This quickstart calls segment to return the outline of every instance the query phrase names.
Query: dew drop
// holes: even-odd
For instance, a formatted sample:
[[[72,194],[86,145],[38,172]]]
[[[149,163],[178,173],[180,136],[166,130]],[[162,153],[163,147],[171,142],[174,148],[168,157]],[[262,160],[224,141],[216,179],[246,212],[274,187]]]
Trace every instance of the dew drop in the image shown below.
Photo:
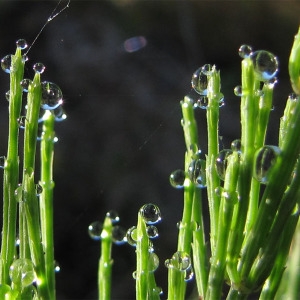
[[[229,155],[231,155],[233,151],[230,149],[225,149],[221,151],[220,151],[216,160],[216,169],[217,173],[221,180],[223,180],[225,179],[225,175],[227,167],[228,160],[227,162],[227,160]]]
[[[157,205],[150,203],[142,206],[139,212],[140,212],[141,215],[146,224],[151,225],[158,223],[161,219],[161,215],[159,207]]]
[[[198,94],[207,96],[207,93],[208,79],[206,73],[203,69],[203,67],[200,67],[193,73],[191,83],[192,87]]]
[[[194,274],[193,267],[191,266],[186,270],[184,272],[184,281],[189,282],[187,281],[191,281],[194,277]]]
[[[183,170],[179,169],[174,171],[170,174],[169,181],[170,179],[170,184],[174,187],[178,189],[180,189],[184,187],[184,183],[186,175],[186,174]]]
[[[36,277],[33,262],[29,259],[18,259],[14,261],[10,267],[9,274],[11,280],[16,286],[20,286],[24,288],[30,285],[35,281]]]
[[[252,53],[252,47],[248,45],[241,45],[238,51],[240,57],[242,58],[246,58],[250,57],[250,56]]]
[[[132,246],[136,246],[137,238],[137,230],[136,226],[132,226],[132,227],[128,229],[126,235],[126,239],[129,245],[130,244]]]
[[[153,253],[149,253],[149,255],[148,268],[149,272],[155,272],[157,269],[159,265],[159,260],[158,256],[155,253],[151,252]]]
[[[176,251],[178,252],[174,253],[171,259],[167,259],[165,262],[165,266],[168,268],[173,268],[178,270],[182,272],[187,270],[187,269],[191,267],[191,260],[190,256],[186,253],[182,251]]]
[[[59,273],[61,269],[61,268],[58,262],[56,261],[54,261],[54,271],[55,273]]]
[[[25,128],[26,120],[26,116],[19,116],[21,117],[17,119],[18,125],[20,129],[24,129]]]
[[[100,221],[96,221],[92,223],[88,226],[88,232],[90,237],[94,240],[100,240],[101,238],[101,234],[103,230],[103,225]]]
[[[269,179],[268,177],[272,168],[273,165],[275,164],[276,160],[280,153],[280,151],[279,147],[275,146],[268,146],[268,145],[263,147],[256,152],[254,161],[255,163],[254,173],[254,177],[261,183],[263,184],[267,184]]]
[[[23,92],[28,92],[29,87],[32,82],[30,79],[23,79],[20,83],[21,87],[23,88]]]
[[[242,95],[242,87],[243,86],[239,85],[235,87],[234,90],[234,94],[239,97],[243,96]]]
[[[22,61],[24,64],[27,60],[28,62],[28,57],[25,53],[23,56],[22,54]]]
[[[147,234],[150,239],[156,238],[160,235],[159,234],[157,227],[153,225],[148,225],[150,226],[147,226],[146,230]]]
[[[133,271],[132,276],[135,281],[137,278],[137,271]]]
[[[28,46],[28,45],[25,39],[20,39],[16,41],[16,45],[18,49],[19,48],[22,50],[26,49]]]
[[[10,90],[9,90],[5,93],[5,97],[7,101],[10,101]]]
[[[6,157],[4,156],[0,156],[0,169],[4,169],[6,165]]]
[[[17,202],[22,202],[24,198],[24,192],[22,184],[19,184],[17,188],[15,190],[14,195]]]
[[[157,295],[162,295],[163,293],[163,291],[161,287],[156,286],[156,287],[153,288],[153,293]]]
[[[277,77],[274,77],[269,80],[265,81],[265,83],[264,83],[268,88],[273,89],[275,85],[276,85],[278,81],[277,82]]]
[[[207,96],[201,95],[194,104],[194,108],[196,108],[207,109],[208,105],[208,103],[209,101]]]
[[[36,194],[37,196],[41,194],[43,192],[43,188],[40,184],[36,184],[35,188],[36,190]]]
[[[115,244],[120,245],[125,243],[126,241],[126,230],[121,226],[120,226],[117,225],[113,227],[112,232],[112,240],[114,243]]]
[[[275,56],[270,52],[264,50],[260,50],[252,53],[250,57],[252,59],[255,73],[256,77],[259,81],[265,81],[269,80],[275,76],[277,74],[278,70],[278,60],[276,56]]]
[[[45,81],[41,83],[42,87],[42,108],[46,110],[52,110],[58,108],[62,103],[62,93],[59,87],[54,83],[46,81]]]
[[[234,139],[236,140],[232,141],[231,146],[232,151],[239,151],[237,152],[241,151],[241,140],[239,139]]]
[[[10,54],[11,55],[7,55],[1,59],[1,66],[2,70],[6,73],[10,73],[11,71],[12,55]]]
[[[119,222],[120,219],[118,213],[116,211],[112,210],[110,210],[110,211],[106,213],[106,217],[110,218],[112,223],[114,224],[118,222]]]
[[[42,73],[44,72],[45,68],[44,64],[40,63],[36,63],[33,65],[33,69],[35,73],[43,74]]]
[[[64,121],[67,117],[67,116],[64,111],[62,107],[63,106],[58,106],[57,108],[53,110],[54,115],[55,117],[55,121],[58,122]]]
[[[205,161],[201,159],[194,159],[190,164],[188,168],[188,175],[191,181],[197,185],[197,187],[201,188],[205,188],[206,186],[206,173],[205,169],[206,165]]]

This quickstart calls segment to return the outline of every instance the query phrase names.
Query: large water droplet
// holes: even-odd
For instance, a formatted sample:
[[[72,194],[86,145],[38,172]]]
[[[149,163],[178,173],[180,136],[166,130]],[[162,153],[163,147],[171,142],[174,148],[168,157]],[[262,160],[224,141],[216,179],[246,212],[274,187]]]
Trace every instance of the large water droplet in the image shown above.
[[[137,230],[136,226],[132,226],[132,227],[128,229],[126,235],[126,239],[129,245],[130,244],[132,246],[136,246],[137,238]]]
[[[16,45],[18,49],[19,48],[22,50],[26,49],[28,46],[28,45],[25,39],[20,39],[16,41]]]
[[[11,68],[12,56],[10,53],[9,55],[7,55],[1,59],[1,67],[4,72],[9,73],[11,72]]]
[[[207,73],[204,69],[203,71],[203,67],[200,67],[193,73],[191,83],[192,87],[198,94],[207,96],[207,90],[208,82]]]
[[[237,152],[241,151],[241,140],[239,139],[234,139],[236,140],[232,141],[231,146],[232,151],[239,151]]]
[[[196,159],[191,162],[188,168],[188,174],[191,181],[197,185],[197,187],[203,188],[206,187],[206,173],[205,169],[206,165],[205,161],[201,159]]]
[[[165,262],[165,266],[168,268],[173,268],[178,270],[182,272],[187,270],[191,265],[191,260],[190,256],[186,253],[182,251],[176,251],[178,252],[174,253],[171,259],[167,259]]]
[[[156,271],[159,265],[159,260],[158,256],[155,253],[151,252],[153,253],[149,253],[148,268],[149,272],[153,272]]]
[[[235,87],[234,90],[234,94],[239,97],[243,96],[242,95],[242,86],[239,85]]]
[[[23,79],[20,83],[21,87],[22,85],[23,91],[24,92],[28,92],[29,87],[32,82],[30,79]]]
[[[271,171],[273,165],[275,164],[276,160],[280,153],[280,151],[279,147],[275,146],[270,146],[268,145],[263,147],[256,152],[255,156],[254,165],[255,163],[254,172],[254,176],[260,183],[264,184],[268,183],[270,171]]]
[[[9,274],[11,281],[18,286],[24,288],[30,285],[35,281],[36,277],[33,262],[29,259],[18,259],[14,261],[10,267]]]
[[[184,281],[186,281],[187,282],[192,280],[194,276],[194,274],[193,267],[191,266],[186,270],[184,272]]]
[[[252,53],[250,57],[252,59],[255,73],[256,76],[259,81],[265,81],[269,80],[274,77],[277,73],[278,69],[278,64],[279,64],[276,56],[275,56],[270,52],[264,50],[260,50]]]
[[[194,108],[196,108],[207,109],[208,105],[208,103],[209,101],[207,96],[201,95],[194,104]]]
[[[113,227],[112,232],[112,240],[115,244],[120,245],[125,243],[126,241],[126,230],[122,227],[117,225]]]
[[[42,74],[44,72],[45,68],[44,64],[40,63],[36,63],[33,65],[33,69],[35,72],[36,73]]]
[[[139,212],[140,212],[141,215],[146,224],[150,225],[158,223],[161,219],[161,215],[159,207],[157,205],[150,203],[142,206]]]
[[[147,234],[150,239],[157,238],[159,235],[157,227],[153,225],[148,225],[150,226],[147,226],[146,230]]]
[[[88,232],[90,237],[94,240],[100,240],[101,238],[101,234],[103,230],[103,225],[100,221],[96,221],[92,223],[88,226]]]
[[[248,45],[241,45],[238,51],[240,57],[242,58],[246,58],[250,57],[250,56],[252,53],[252,47]]]
[[[62,100],[62,96],[63,98],[62,92],[58,86],[54,83],[46,81],[45,81],[41,83],[42,87],[42,108],[47,110],[51,110],[55,109],[61,105],[63,101]]]
[[[170,184],[174,187],[179,189],[184,187],[184,183],[186,175],[186,174],[183,170],[179,169],[174,171],[170,174],[169,181],[170,179]]]
[[[118,213],[116,211],[112,210],[110,210],[110,211],[106,213],[106,217],[110,218],[112,223],[116,223],[119,222],[120,219]]]
[[[217,173],[221,180],[224,180],[225,178],[226,171],[228,162],[227,160],[229,155],[231,155],[233,151],[230,149],[225,149],[221,151],[220,151],[216,160],[216,169]]]

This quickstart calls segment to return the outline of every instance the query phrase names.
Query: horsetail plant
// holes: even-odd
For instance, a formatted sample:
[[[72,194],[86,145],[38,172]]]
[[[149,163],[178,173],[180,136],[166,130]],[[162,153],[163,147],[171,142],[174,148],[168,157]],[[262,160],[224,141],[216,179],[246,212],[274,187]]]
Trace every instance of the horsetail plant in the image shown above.
[[[192,78],[192,93],[184,97],[181,104],[183,118],[181,122],[184,134],[186,147],[184,169],[172,172],[170,176],[171,185],[184,191],[183,219],[178,223],[179,231],[177,249],[170,259],[165,260],[165,266],[169,269],[167,299],[185,299],[187,281],[194,277],[197,288],[195,299],[217,300],[222,298],[231,299],[246,299],[254,296],[262,300],[269,299],[298,299],[300,295],[299,244],[300,164],[298,159],[300,151],[300,27],[292,48],[289,63],[289,71],[293,92],[288,97],[285,110],[280,123],[278,145],[269,145],[266,140],[266,136],[269,124],[269,116],[273,106],[273,91],[277,82],[278,58],[270,52],[265,50],[254,51],[249,45],[242,45],[239,50],[239,54],[242,59],[241,68],[241,85],[234,87],[234,94],[241,98],[241,137],[233,141],[229,147],[219,151],[219,120],[220,108],[224,105],[220,73],[216,66],[207,64],[195,71]],[[148,204],[143,206],[139,212],[137,225],[129,229],[124,240],[136,247],[137,267],[134,277],[136,281],[136,300],[159,299],[159,294],[150,291],[160,291],[154,280],[153,271],[149,269],[152,248],[143,214],[145,207],[152,212],[159,211],[155,204]],[[208,143],[208,153],[204,156],[200,150],[195,112],[199,108],[206,111]],[[205,187],[207,192],[210,222],[210,239],[205,234],[203,208],[203,198],[202,191]],[[99,278],[105,278],[105,273],[100,267]],[[230,286],[226,297],[224,286],[225,282]],[[100,299],[111,299],[103,296],[100,283]],[[293,237],[294,241],[291,256],[289,253]],[[158,264],[158,257],[155,258],[155,270]],[[107,254],[102,250],[102,257]]]
[[[9,102],[9,124],[7,157],[2,157],[4,170],[3,193],[3,222],[1,252],[0,283],[0,291],[1,299],[55,299],[55,269],[53,235],[53,190],[54,186],[53,177],[53,150],[56,139],[54,131],[54,120],[64,120],[66,116],[62,110],[62,92],[56,84],[47,81],[41,82],[41,76],[45,68],[43,64],[39,63],[34,64],[33,69],[35,73],[33,80],[23,78],[24,72],[24,66],[27,60],[27,56],[21,52],[28,47],[25,40],[21,39],[17,41],[17,48],[15,54],[5,56],[1,61],[1,67],[5,72],[10,74],[10,90],[6,95]],[[36,165],[37,140],[40,140],[41,163],[40,171]],[[24,128],[23,156],[18,152],[22,143],[20,134]],[[19,175],[20,161],[23,160],[22,173]],[[37,184],[36,173],[40,172],[41,177]]]

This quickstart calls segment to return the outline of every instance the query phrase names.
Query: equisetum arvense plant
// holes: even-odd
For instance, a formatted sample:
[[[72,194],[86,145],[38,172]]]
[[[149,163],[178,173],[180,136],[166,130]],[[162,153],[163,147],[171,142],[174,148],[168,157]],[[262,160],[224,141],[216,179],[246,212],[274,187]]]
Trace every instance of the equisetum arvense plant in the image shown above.
[[[170,184],[176,188],[183,189],[184,198],[182,219],[178,224],[178,243],[176,251],[163,263],[168,269],[168,290],[163,292],[156,283],[154,275],[160,260],[156,254],[152,239],[158,236],[158,231],[154,224],[161,220],[160,209],[153,203],[146,204],[139,210],[137,224],[126,231],[114,223],[119,221],[118,215],[112,211],[107,213],[104,223],[94,222],[89,227],[90,237],[101,241],[101,255],[99,265],[99,299],[111,299],[111,270],[112,266],[111,249],[113,242],[118,243],[126,242],[136,248],[136,266],[133,276],[136,283],[136,299],[185,299],[187,282],[195,281],[194,299],[214,300],[223,298],[232,299],[298,299],[300,295],[300,270],[299,266],[300,246],[298,221],[299,217],[300,185],[300,164],[298,160],[300,149],[300,29],[295,38],[289,61],[289,73],[293,91],[288,97],[280,124],[278,136],[278,145],[269,145],[266,141],[270,113],[273,106],[273,92],[276,85],[279,61],[275,55],[265,50],[253,50],[249,45],[242,45],[238,52],[241,59],[241,84],[234,88],[234,93],[240,100],[241,137],[234,140],[226,149],[220,149],[218,123],[224,100],[221,90],[221,73],[215,65],[206,64],[195,71],[192,77],[192,92],[180,102],[183,117],[181,121],[186,145],[184,168],[176,170],[170,174]],[[196,119],[194,111],[201,108],[206,112],[207,126],[208,152],[202,154],[199,144]],[[209,235],[205,236],[203,208],[206,200],[209,208]],[[206,189],[207,200],[203,196],[203,189]]]

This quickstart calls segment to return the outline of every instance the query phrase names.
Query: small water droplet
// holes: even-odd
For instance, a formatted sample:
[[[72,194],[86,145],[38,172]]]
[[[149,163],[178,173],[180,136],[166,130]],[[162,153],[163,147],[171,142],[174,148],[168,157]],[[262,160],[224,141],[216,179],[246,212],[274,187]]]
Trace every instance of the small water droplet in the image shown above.
[[[55,273],[59,273],[61,269],[59,263],[56,261],[54,261],[54,271]]]
[[[2,70],[6,73],[10,73],[11,71],[12,55],[10,54],[8,55],[7,55],[1,59],[1,66]]]
[[[62,100],[63,95],[59,87],[54,83],[46,81],[45,81],[41,83],[42,87],[42,108],[46,110],[51,110],[55,109],[61,105],[63,101]]]
[[[24,64],[27,60],[28,61],[29,58],[28,57],[25,53],[23,56],[22,54],[22,61]]]
[[[36,63],[33,65],[33,69],[35,73],[43,74],[42,73],[44,72],[45,68],[44,64],[40,63]]]
[[[157,238],[159,235],[157,227],[153,225],[148,225],[150,226],[147,226],[146,230],[147,234],[150,239]]]
[[[234,139],[236,140],[232,141],[231,146],[232,151],[241,151],[241,140],[239,139]]]
[[[250,56],[252,53],[252,47],[248,45],[241,45],[238,51],[240,57],[242,58],[246,58],[250,57]]]
[[[263,184],[267,184],[269,179],[268,177],[272,168],[273,165],[275,164],[276,160],[280,153],[280,151],[279,147],[275,146],[271,146],[267,145],[268,146],[264,146],[256,152],[254,161],[255,163],[254,176],[259,182]]]
[[[153,293],[157,295],[162,295],[163,293],[163,291],[161,287],[156,286],[156,287],[153,288]]]
[[[194,108],[208,109],[207,108],[209,103],[208,97],[206,96],[200,96],[194,104]]]
[[[56,108],[57,109],[52,110],[54,114],[55,118],[55,121],[58,122],[64,121],[67,117],[67,116],[64,111],[62,107],[63,106],[60,106]]]
[[[208,79],[206,74],[204,70],[203,72],[203,67],[200,67],[193,73],[191,83],[192,87],[198,94],[207,96],[207,93]]]
[[[9,90],[5,93],[5,97],[7,101],[10,101],[10,90]]]
[[[161,215],[159,207],[157,205],[150,203],[142,206],[139,212],[140,212],[141,215],[146,224],[150,225],[158,223],[161,219]]]
[[[18,125],[20,129],[24,129],[25,128],[26,120],[26,116],[19,116],[21,117],[17,119]]]
[[[106,217],[110,218],[112,223],[114,224],[115,223],[119,222],[120,219],[118,213],[116,211],[112,210],[110,210],[110,211],[106,213]]]
[[[135,281],[137,278],[137,271],[133,271],[132,276]]]
[[[159,259],[157,255],[155,253],[151,252],[150,254],[149,252],[148,268],[149,272],[155,272],[157,269],[159,265]]]
[[[173,268],[178,270],[182,272],[187,270],[187,269],[191,267],[191,260],[190,256],[186,253],[182,251],[176,251],[178,252],[174,253],[171,259],[167,259],[165,262],[165,266],[168,268]]]
[[[0,156],[0,169],[4,169],[6,165],[6,157],[4,156]]]
[[[194,274],[193,267],[191,266],[186,270],[184,272],[184,281],[189,282],[187,281],[191,281],[194,277]]]
[[[235,87],[234,90],[234,94],[239,97],[243,96],[242,95],[242,87],[243,86],[239,85]]]
[[[40,184],[36,184],[35,189],[36,187],[36,194],[37,196],[41,194],[43,191],[43,189],[41,185]]]
[[[29,259],[16,259],[12,264],[10,267],[9,271],[9,275],[12,282],[18,286],[24,288],[32,284],[36,279],[36,277],[33,262]]]
[[[169,181],[170,179],[170,184],[174,187],[178,189],[180,189],[184,187],[184,182],[186,177],[186,173],[183,170],[179,169],[174,171],[170,174]]]
[[[116,226],[113,227],[112,232],[112,240],[115,244],[120,245],[125,243],[126,241],[126,230],[121,226],[116,225]]]
[[[206,167],[206,163],[204,160],[200,159],[194,159],[190,164],[188,168],[188,175],[191,181],[197,185],[197,187],[201,188],[205,188],[206,186],[206,173],[205,169]]]
[[[221,180],[223,180],[225,179],[225,175],[227,167],[227,163],[228,156],[232,154],[233,151],[230,149],[222,149],[224,150],[220,151],[216,160],[216,169],[217,173]]]
[[[21,87],[22,85],[23,91],[24,92],[28,92],[29,87],[32,82],[30,79],[23,79],[20,83]]]
[[[88,232],[90,237],[94,240],[100,240],[101,238],[101,234],[103,230],[103,225],[100,221],[96,221],[92,223],[88,226]]]
[[[265,83],[264,83],[268,88],[273,89],[275,85],[276,85],[278,81],[277,82],[277,77],[274,77],[269,80],[265,81]]]
[[[14,193],[16,201],[18,202],[22,202],[24,199],[24,192],[22,184],[18,184],[18,187],[16,188]]]
[[[25,39],[20,39],[16,41],[16,46],[22,50],[26,49],[28,46],[28,45]]]
[[[265,81],[269,80],[275,76],[277,74],[278,70],[278,66],[279,64],[276,56],[270,52],[268,51],[263,50],[259,50],[252,53],[250,57],[252,59],[255,73],[256,76],[259,81]]]
[[[132,227],[128,229],[126,235],[126,239],[129,245],[130,244],[132,246],[136,246],[137,238],[137,230],[136,226],[132,226]]]

